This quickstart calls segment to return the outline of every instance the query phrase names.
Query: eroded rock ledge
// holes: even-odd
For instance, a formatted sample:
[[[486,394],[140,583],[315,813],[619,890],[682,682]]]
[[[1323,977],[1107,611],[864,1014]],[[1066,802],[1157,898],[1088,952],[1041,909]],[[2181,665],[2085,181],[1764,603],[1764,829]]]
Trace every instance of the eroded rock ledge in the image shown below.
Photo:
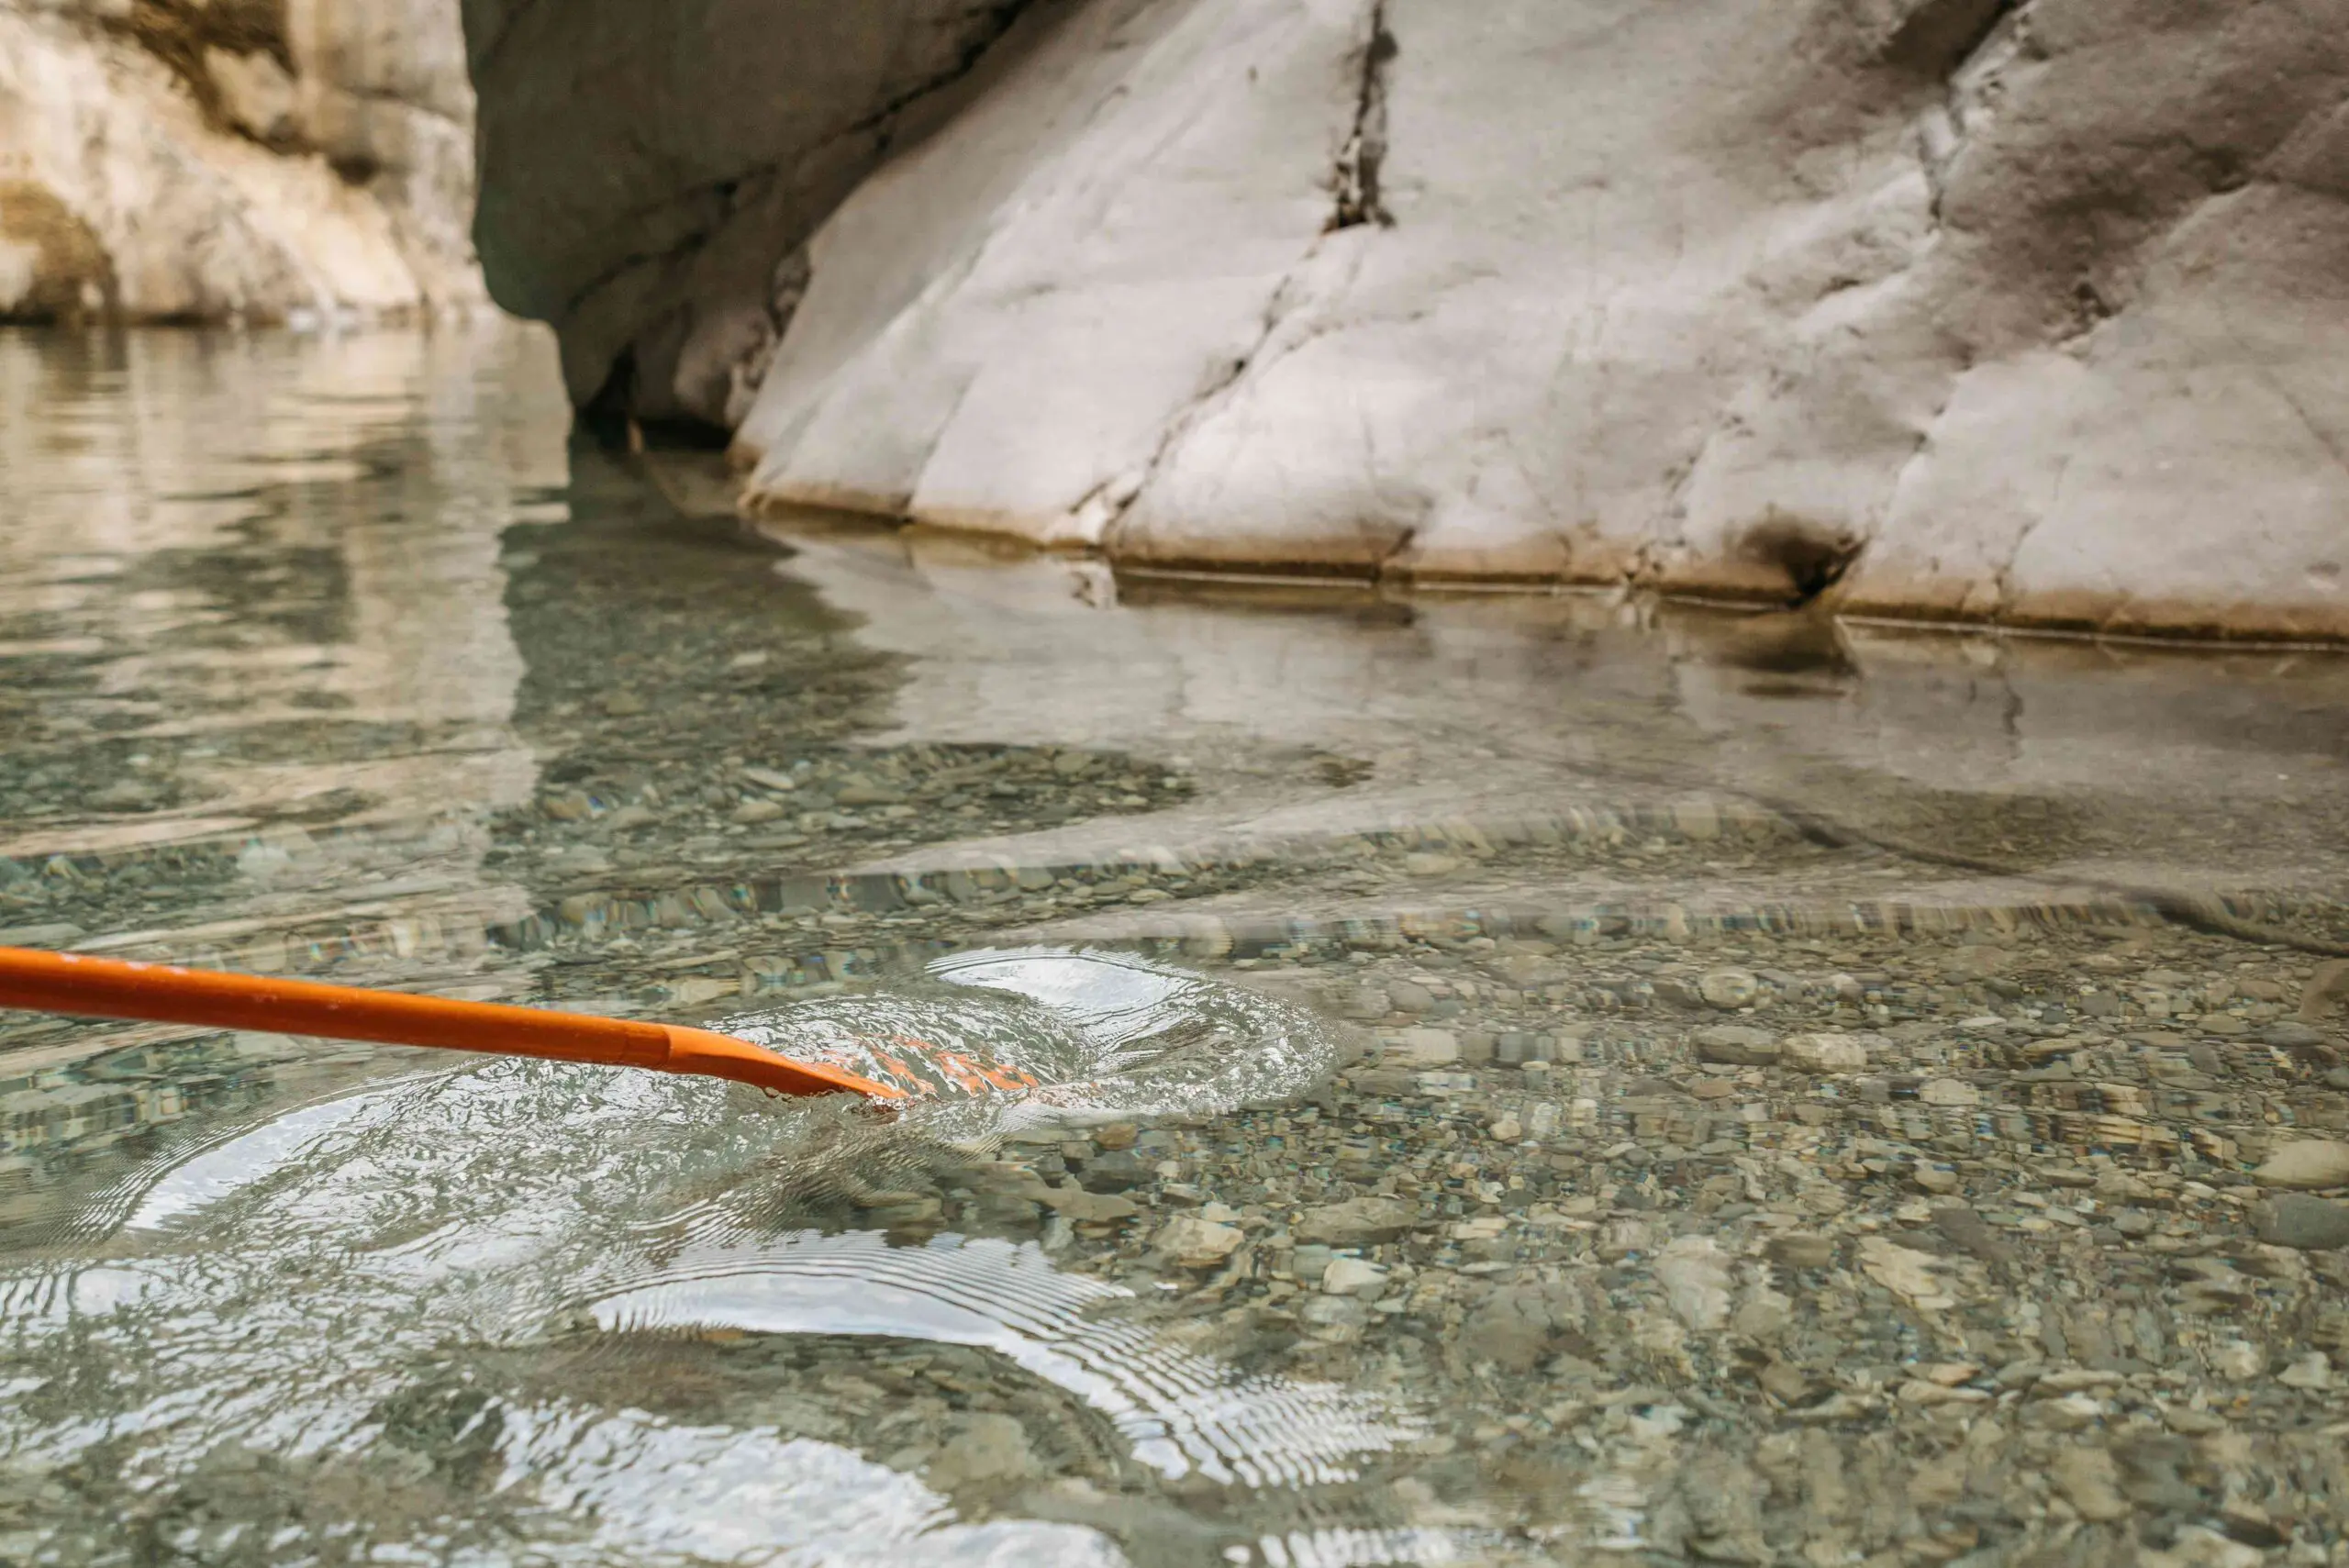
[[[351,315],[383,317],[478,307],[485,300],[467,231],[473,205],[473,106],[455,0],[0,0],[0,321],[72,319],[277,321]]]
[[[734,428],[752,503],[818,503],[1100,550],[1132,566],[1649,585],[1726,596],[1830,599],[1848,611],[2111,630],[2349,639],[2349,0],[2285,6],[2192,0],[1744,0],[1703,7],[1420,0],[1090,0],[1090,4],[696,4],[604,0],[562,8],[481,0],[468,13],[487,130],[483,245],[499,297],[562,328],[575,395],[617,394],[641,417],[697,417]],[[659,36],[673,52],[626,97],[603,90]]]

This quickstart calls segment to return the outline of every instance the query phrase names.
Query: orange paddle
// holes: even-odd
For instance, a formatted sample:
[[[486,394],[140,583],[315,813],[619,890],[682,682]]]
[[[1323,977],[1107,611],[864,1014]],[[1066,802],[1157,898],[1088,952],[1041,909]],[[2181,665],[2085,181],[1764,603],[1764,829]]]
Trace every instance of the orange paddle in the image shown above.
[[[709,1030],[531,1008],[0,947],[0,1007],[77,1016],[130,1018],[633,1067],[723,1078],[799,1097],[847,1092],[894,1101],[904,1092],[834,1068],[795,1062],[757,1044]]]

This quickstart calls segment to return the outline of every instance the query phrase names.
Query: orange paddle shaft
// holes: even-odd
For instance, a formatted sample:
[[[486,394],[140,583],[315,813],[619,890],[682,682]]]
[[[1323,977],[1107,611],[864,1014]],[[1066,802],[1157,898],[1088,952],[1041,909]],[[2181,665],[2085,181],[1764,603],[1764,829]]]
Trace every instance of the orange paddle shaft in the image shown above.
[[[0,1007],[80,1016],[131,1018],[568,1061],[720,1077],[800,1097],[843,1092],[890,1099],[903,1098],[900,1091],[833,1068],[798,1062],[748,1041],[704,1029],[530,1008],[0,947]]]

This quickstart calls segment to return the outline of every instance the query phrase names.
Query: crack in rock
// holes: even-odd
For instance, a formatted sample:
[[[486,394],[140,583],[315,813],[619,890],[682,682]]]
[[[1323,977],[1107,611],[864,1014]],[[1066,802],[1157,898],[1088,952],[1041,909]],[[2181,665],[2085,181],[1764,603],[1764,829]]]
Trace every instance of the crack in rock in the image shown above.
[[[740,428],[770,371],[790,325],[813,280],[809,248],[804,242],[775,265],[764,306],[756,320],[751,342],[728,367],[729,388],[723,411],[724,421],[729,430]]]
[[[1386,22],[1386,0],[1375,0],[1371,9],[1369,36],[1363,51],[1360,83],[1352,133],[1339,153],[1333,182],[1337,205],[1326,229],[1332,231],[1369,224],[1392,228],[1394,219],[1383,202],[1380,186],[1382,166],[1387,149],[1387,76],[1399,47]]]
[[[1941,222],[1943,193],[1950,170],[1969,139],[1978,132],[1995,108],[2000,78],[2025,49],[2029,0],[2005,0],[1992,7],[1975,31],[1949,54],[1946,63],[1935,72],[1943,84],[1942,100],[1925,111],[1919,123],[1919,156],[1929,185],[1931,216],[1937,225]]]
[[[1387,22],[1387,0],[1374,0],[1361,58],[1359,86],[1352,128],[1339,153],[1335,172],[1336,206],[1329,224],[1272,291],[1257,338],[1170,420],[1159,442],[1139,471],[1124,474],[1094,488],[1071,509],[1082,533],[1115,554],[1116,531],[1182,440],[1203,421],[1210,409],[1251,373],[1300,302],[1299,280],[1322,252],[1322,241],[1332,232],[1369,225],[1390,228],[1395,224],[1380,195],[1380,173],[1386,150],[1386,95],[1389,67],[1399,48]],[[1413,528],[1389,549],[1373,571],[1379,573],[1409,544]]]
[[[1137,475],[1122,476],[1099,486],[1079,503],[1074,514],[1087,520],[1096,509],[1106,513],[1097,534],[1105,545],[1179,443],[1203,420],[1216,403],[1241,382],[1275,338],[1295,305],[1296,280],[1319,249],[1318,239],[1295,269],[1282,278],[1266,305],[1259,332],[1252,343],[1191,398],[1186,407],[1170,419],[1157,445]]]

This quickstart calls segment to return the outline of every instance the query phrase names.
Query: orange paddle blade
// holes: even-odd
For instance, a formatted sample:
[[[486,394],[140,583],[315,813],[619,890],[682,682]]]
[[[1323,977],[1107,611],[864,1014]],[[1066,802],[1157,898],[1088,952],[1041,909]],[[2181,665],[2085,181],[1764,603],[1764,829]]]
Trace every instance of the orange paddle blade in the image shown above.
[[[903,1092],[837,1069],[796,1062],[751,1042],[703,1029],[531,1008],[0,947],[0,1006],[75,1016],[131,1018],[576,1062],[720,1077],[800,1097],[846,1092],[886,1099],[903,1099]]]

